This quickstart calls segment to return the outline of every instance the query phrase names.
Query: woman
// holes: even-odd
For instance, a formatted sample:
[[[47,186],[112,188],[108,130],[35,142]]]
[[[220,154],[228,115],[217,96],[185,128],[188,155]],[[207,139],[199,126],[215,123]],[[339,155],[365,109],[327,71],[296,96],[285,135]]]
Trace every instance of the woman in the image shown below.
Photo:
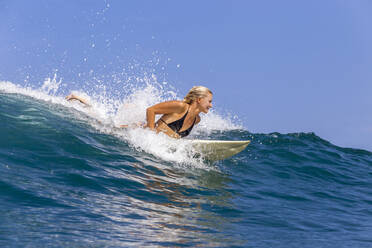
[[[173,101],[163,102],[147,108],[146,114],[147,122],[146,128],[147,127],[158,132],[163,132],[173,138],[181,138],[189,135],[194,125],[200,122],[199,112],[207,113],[212,106],[213,93],[207,88],[202,86],[195,86],[187,94],[183,101]],[[162,116],[155,124],[155,115],[162,114]]]
[[[199,112],[207,113],[212,106],[213,93],[208,88],[201,86],[195,86],[187,94],[183,101],[178,101],[178,100],[159,103],[146,109],[146,118],[147,122],[146,127],[157,132],[162,132],[173,138],[182,138],[189,135],[194,125],[200,122]],[[77,100],[89,106],[88,102],[84,99],[75,95],[71,94],[65,98],[68,100]],[[155,115],[162,115],[160,119],[155,123]],[[126,127],[129,125],[122,125],[119,127]]]

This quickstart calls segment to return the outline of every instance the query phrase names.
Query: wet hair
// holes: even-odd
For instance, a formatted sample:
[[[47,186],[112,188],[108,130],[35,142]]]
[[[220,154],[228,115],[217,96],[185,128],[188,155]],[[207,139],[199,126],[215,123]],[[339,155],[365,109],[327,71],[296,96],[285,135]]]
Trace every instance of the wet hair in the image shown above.
[[[185,102],[188,104],[190,104],[199,98],[207,97],[208,94],[214,94],[209,89],[203,86],[195,86],[193,87],[192,87],[190,91],[189,91],[184,99],[184,103]]]

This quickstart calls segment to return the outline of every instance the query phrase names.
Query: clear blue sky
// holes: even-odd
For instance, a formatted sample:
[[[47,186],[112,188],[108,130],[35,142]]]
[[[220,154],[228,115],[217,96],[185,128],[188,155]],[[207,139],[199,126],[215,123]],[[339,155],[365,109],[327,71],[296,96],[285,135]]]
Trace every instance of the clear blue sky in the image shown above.
[[[67,1],[57,0],[1,0],[0,5],[0,79],[18,83],[38,84],[58,70],[58,74],[69,87],[74,88],[96,77],[104,78],[108,85],[113,84],[111,75],[117,74],[132,65],[139,64],[130,72],[139,75],[142,71],[151,70],[178,89],[181,95],[196,83],[205,85],[213,89],[216,107],[230,111],[238,115],[250,132],[312,132],[340,146],[372,149],[372,29],[372,0],[326,0],[304,1],[293,0],[241,1],[218,1],[214,0],[192,1],[162,1],[82,0]]]

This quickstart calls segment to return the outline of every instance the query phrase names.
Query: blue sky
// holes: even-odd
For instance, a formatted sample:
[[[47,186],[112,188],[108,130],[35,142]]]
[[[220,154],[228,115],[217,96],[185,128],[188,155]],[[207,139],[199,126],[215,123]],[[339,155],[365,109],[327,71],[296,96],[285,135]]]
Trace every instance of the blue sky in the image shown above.
[[[313,132],[337,145],[372,150],[372,101],[370,96],[372,91],[372,2],[367,0],[348,1],[344,0],[285,1],[162,1],[80,0],[69,1],[55,0],[1,0],[0,5],[0,80],[7,80],[15,83],[36,85],[56,72],[70,90],[86,86],[97,76],[110,86],[113,82],[113,76],[134,65],[131,73],[139,75],[145,71],[152,71],[162,80],[167,81],[183,95],[195,84],[203,84],[212,89],[216,108],[227,110],[239,116],[246,128],[252,132]]]

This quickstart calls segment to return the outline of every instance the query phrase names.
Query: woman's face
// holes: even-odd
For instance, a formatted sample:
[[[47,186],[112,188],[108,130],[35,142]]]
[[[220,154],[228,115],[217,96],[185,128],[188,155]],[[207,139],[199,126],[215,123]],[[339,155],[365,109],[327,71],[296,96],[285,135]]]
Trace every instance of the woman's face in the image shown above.
[[[206,113],[208,113],[209,109],[212,108],[212,101],[213,95],[209,93],[206,97],[200,98],[198,99],[198,103],[201,110],[201,112]]]

